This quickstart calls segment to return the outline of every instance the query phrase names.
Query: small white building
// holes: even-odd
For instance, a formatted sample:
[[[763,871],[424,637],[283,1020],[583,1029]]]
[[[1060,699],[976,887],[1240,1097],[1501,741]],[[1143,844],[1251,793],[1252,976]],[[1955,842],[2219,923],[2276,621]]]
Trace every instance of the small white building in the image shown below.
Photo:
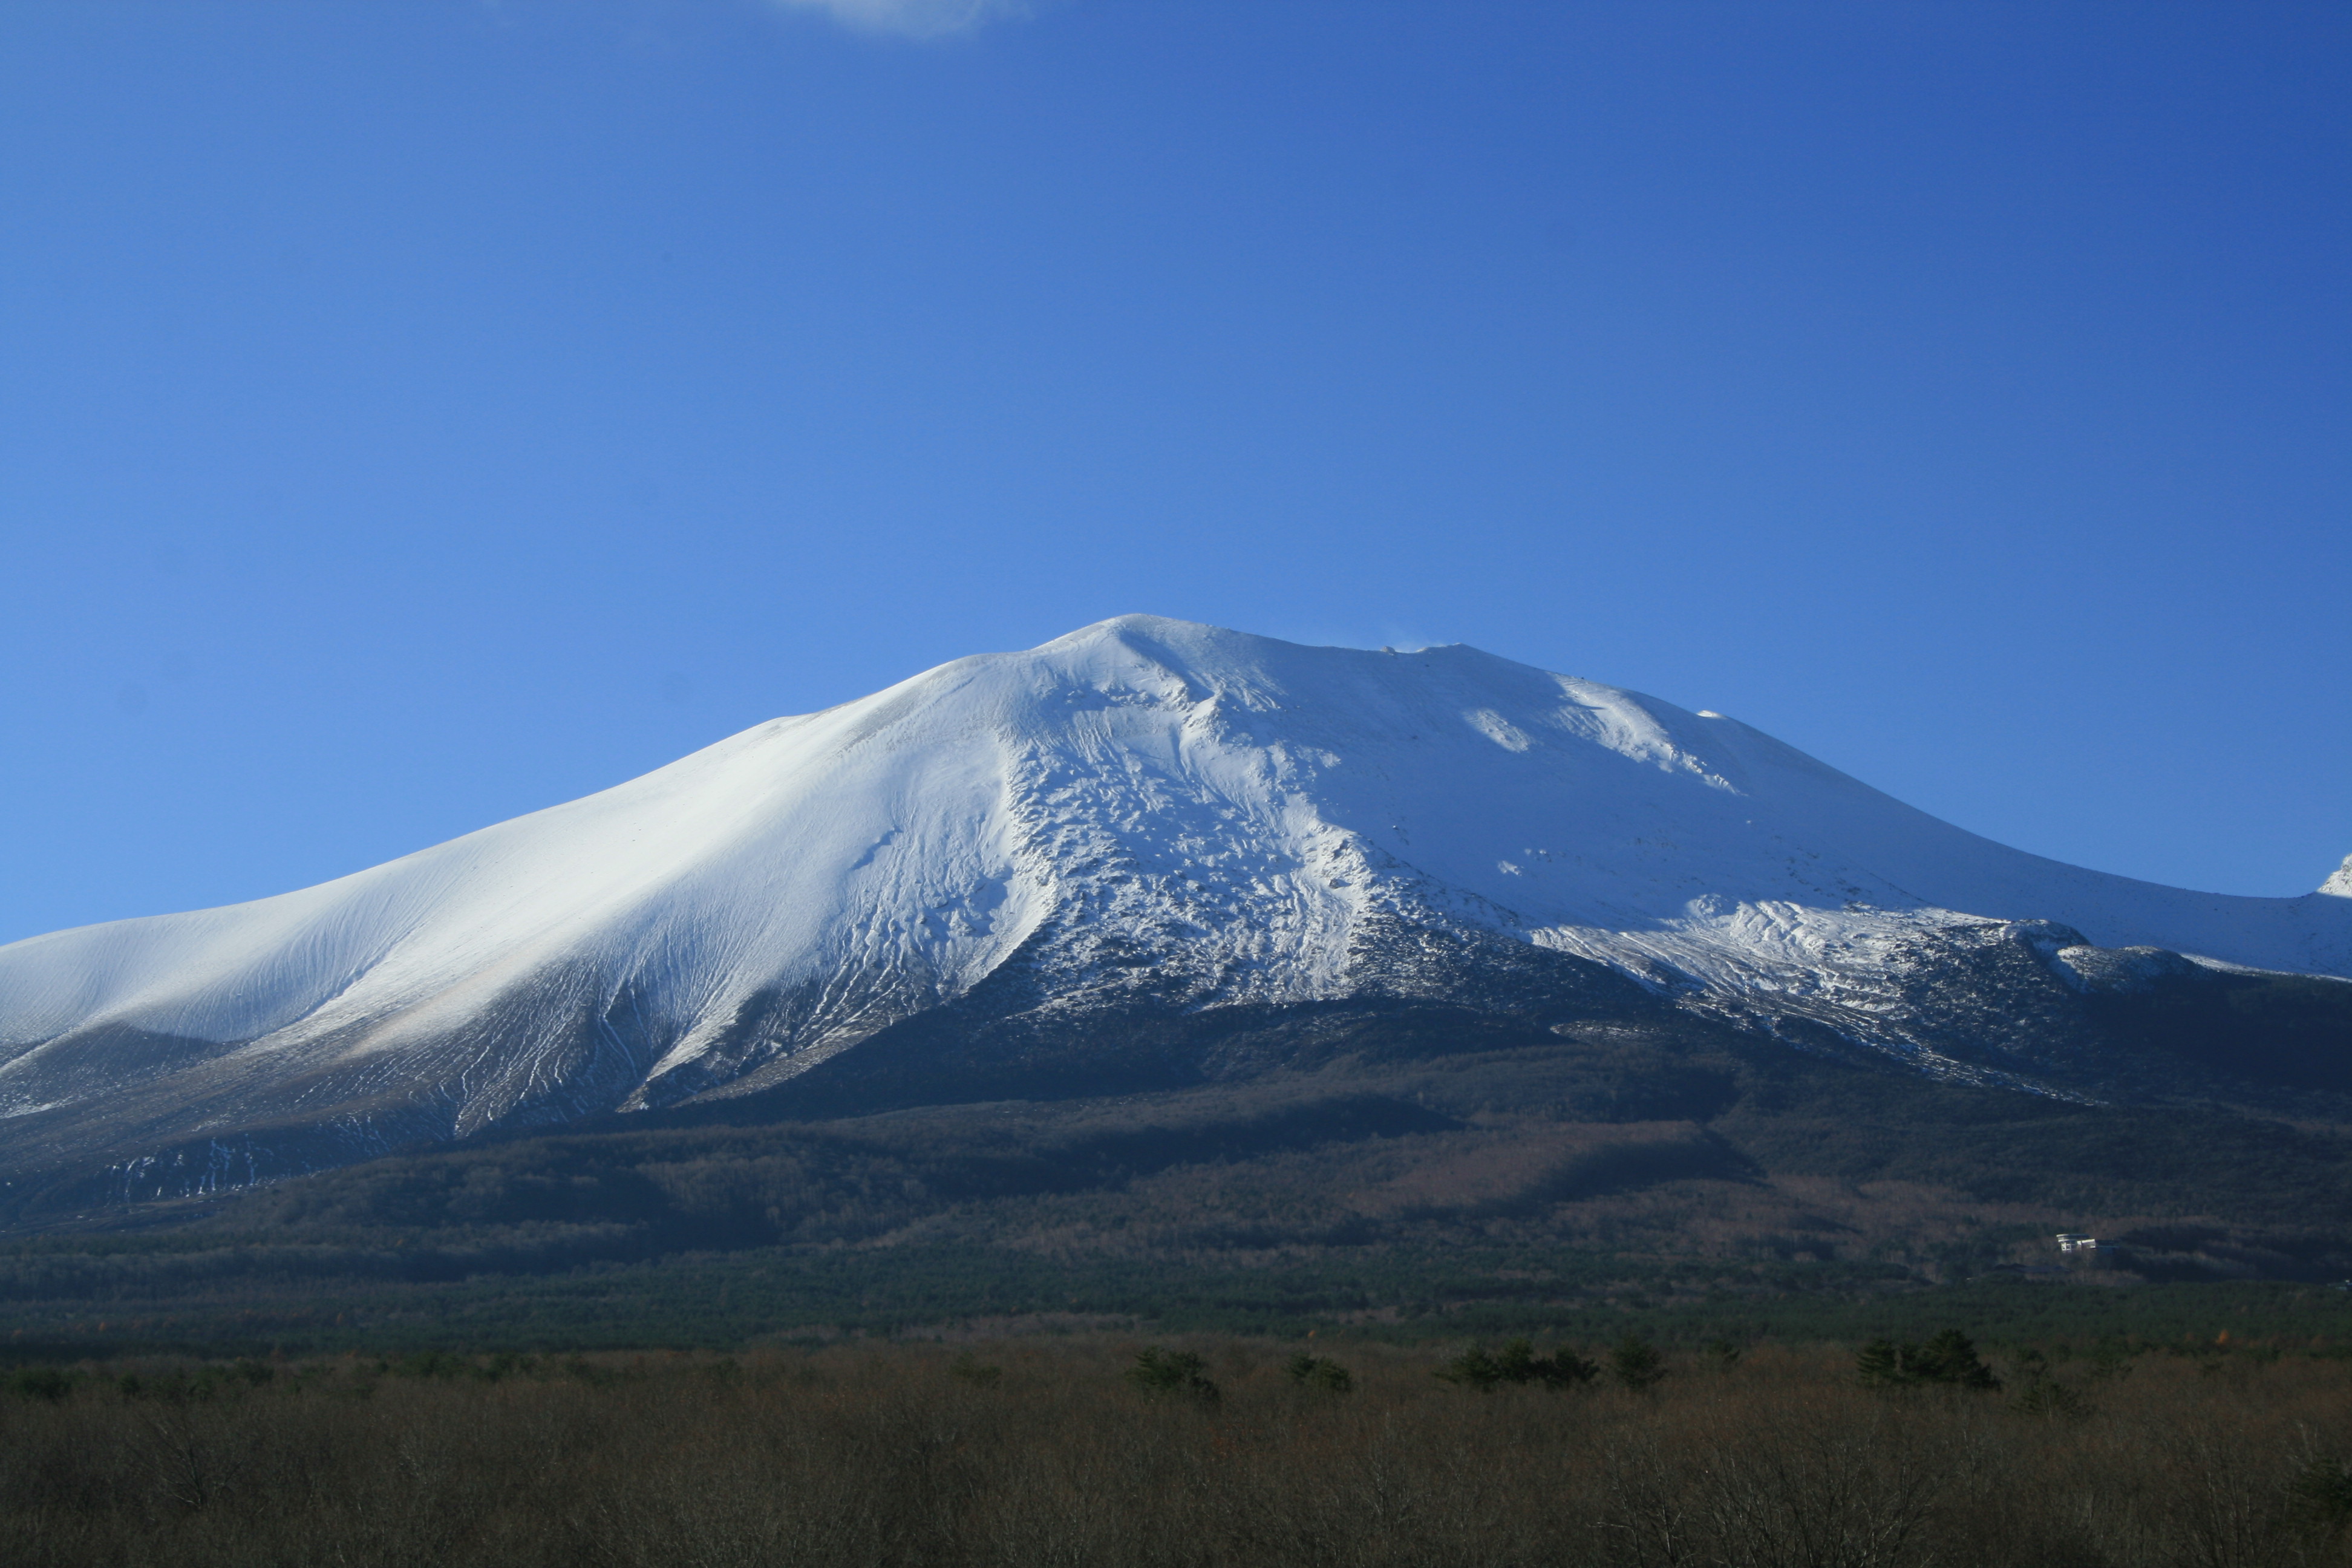
[[[2101,1245],[2095,1237],[2074,1233],[2059,1233],[2054,1237],[2058,1248],[2062,1253],[2095,1253]]]

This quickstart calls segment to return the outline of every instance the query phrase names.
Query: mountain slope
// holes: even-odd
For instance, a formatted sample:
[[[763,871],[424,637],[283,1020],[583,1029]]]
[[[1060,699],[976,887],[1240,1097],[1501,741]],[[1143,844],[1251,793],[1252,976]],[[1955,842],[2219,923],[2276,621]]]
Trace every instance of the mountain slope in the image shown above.
[[[2221,966],[2352,976],[2352,900],[2338,888],[2287,900],[2191,893],[2077,868],[2005,848],[1919,813],[1736,721],[1455,647],[1406,654],[1308,647],[1180,622],[1129,616],[1022,653],[961,659],[852,704],[762,725],[632,782],[321,886],[245,905],[63,931],[0,949],[0,1163],[18,1171],[102,1161],[123,1194],[183,1190],[340,1161],[411,1142],[758,1089],[800,1076],[877,1035],[977,1004],[1085,1035],[1087,1019],[1148,1014],[1196,1020],[1363,998],[1465,998],[1486,974],[1517,1004],[1575,1013],[1579,997],[1711,1008],[1775,1027],[1798,1019],[1950,1074],[2021,1081],[2063,1071],[2041,1016],[2083,999],[2196,983]]]

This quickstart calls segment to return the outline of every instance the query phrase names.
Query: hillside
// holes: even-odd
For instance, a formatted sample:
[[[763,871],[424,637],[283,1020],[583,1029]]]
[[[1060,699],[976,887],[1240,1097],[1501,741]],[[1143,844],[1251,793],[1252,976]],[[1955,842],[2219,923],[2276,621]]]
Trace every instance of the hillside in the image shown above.
[[[2242,899],[2168,889],[2042,860],[1941,824],[1732,720],[1454,647],[1404,653],[1307,647],[1191,624],[1129,616],[1023,653],[964,658],[841,708],[761,725],[644,777],[321,886],[246,905],[63,931],[0,949],[0,1163],[15,1191],[77,1205],[209,1193],[436,1142],[741,1100],[774,1118],[842,1117],[893,1108],[1163,1090],[1307,1070],[1355,1051],[1366,1021],[1431,1007],[1559,1040],[1591,1019],[1667,1020],[1810,1051],[1875,1053],[1925,1077],[2092,1102],[2188,1097],[2275,1105],[2346,1087],[2352,898]]]

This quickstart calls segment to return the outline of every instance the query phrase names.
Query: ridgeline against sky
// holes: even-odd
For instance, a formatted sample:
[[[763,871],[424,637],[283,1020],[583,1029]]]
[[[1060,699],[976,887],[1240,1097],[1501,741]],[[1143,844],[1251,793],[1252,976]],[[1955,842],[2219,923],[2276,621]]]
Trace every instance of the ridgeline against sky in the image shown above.
[[[2061,860],[2184,887],[2288,898],[2314,887],[2352,844],[2352,637],[2346,636],[2348,13],[2334,6],[1874,5],[1172,4],[1172,0],[516,0],[313,6],[24,0],[0,10],[0,413],[6,609],[0,625],[0,938],[276,894],[617,784],[781,712],[822,710],[977,648],[1021,647],[1137,606],[1319,644],[1466,644],[1729,713],[1967,829]]]
[[[974,1074],[953,1064],[992,1031],[1057,1042],[1099,1080],[1149,1081],[1172,1068],[1138,1043],[1174,1024],[1243,1037],[1321,1004],[1432,1005],[1566,1030],[1594,1017],[1685,1013],[1878,1051],[1926,1075],[2061,1092],[2096,1054],[2097,997],[2228,984],[2241,968],[2352,977],[2352,896],[2249,899],[2168,889],[2046,861],[1955,829],[1731,719],[1450,646],[1409,653],[1313,647],[1139,615],[1097,624],[1030,651],[961,658],[851,704],[763,724],[632,782],[327,884],[240,906],[79,929],[0,948],[0,1115],[11,1129],[0,1171],[108,1166],[110,1196],[156,1196],[299,1171],[425,1141],[795,1084],[854,1052],[929,1075],[932,1098],[1017,1099],[1026,1050]],[[2137,1088],[2159,1076],[2144,1055],[2122,1068]]]

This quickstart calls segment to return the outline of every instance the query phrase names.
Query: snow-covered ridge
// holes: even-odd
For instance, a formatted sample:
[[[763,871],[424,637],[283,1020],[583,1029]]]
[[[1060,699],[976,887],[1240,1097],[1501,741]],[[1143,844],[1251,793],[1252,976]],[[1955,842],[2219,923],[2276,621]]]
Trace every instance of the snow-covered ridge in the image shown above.
[[[499,1121],[658,1101],[802,1069],[897,1021],[961,994],[1018,952],[1052,952],[1052,982],[1073,997],[1141,986],[1181,1007],[1345,996],[1364,983],[1350,957],[1367,921],[1402,915],[1513,938],[1725,997],[1859,997],[1926,933],[1991,921],[2058,921],[2098,948],[2154,947],[2245,967],[2352,976],[2352,868],[2303,899],[2264,900],[2192,892],[2077,868],[2003,847],[1920,813],[1737,721],[1454,646],[1402,654],[1313,647],[1157,617],[1121,616],[1025,652],[963,658],[832,710],[766,723],[602,794],[504,823],[333,882],[245,905],[66,931],[0,948],[0,1114],[78,1125],[132,1115],[150,1140],[301,1122],[362,1127],[384,1117],[447,1135]]]

